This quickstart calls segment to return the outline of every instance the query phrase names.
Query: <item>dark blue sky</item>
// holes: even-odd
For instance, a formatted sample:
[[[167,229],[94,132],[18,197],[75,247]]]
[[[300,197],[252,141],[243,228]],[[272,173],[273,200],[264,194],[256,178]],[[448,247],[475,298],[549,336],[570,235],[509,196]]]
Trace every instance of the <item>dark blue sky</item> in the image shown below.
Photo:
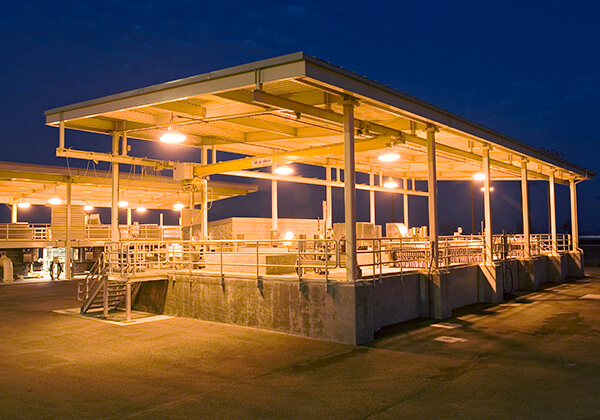
[[[22,1],[5,3],[0,18],[0,140],[3,150],[1,160],[64,165],[64,160],[54,157],[58,130],[44,126],[44,110],[105,95],[292,52],[302,51],[427,101],[537,147],[560,150],[566,159],[598,172],[600,141],[596,135],[600,111],[599,3],[591,1],[453,1],[387,2],[315,1],[299,2],[271,1],[253,2],[143,1],[137,2],[107,0],[67,2]],[[596,180],[579,185],[581,231],[600,232],[599,210],[600,189]],[[441,186],[442,207],[440,223],[471,225],[468,209],[459,217],[456,196],[468,197],[468,186]],[[505,186],[497,196],[498,213],[508,214],[494,225],[513,231],[518,224],[518,184]],[[546,232],[545,187],[534,185],[534,228]],[[558,225],[568,220],[567,189],[559,186]],[[283,206],[281,216],[305,216],[295,204],[289,209]],[[400,214],[401,202],[396,203],[396,215]],[[231,210],[220,208],[224,215]]]

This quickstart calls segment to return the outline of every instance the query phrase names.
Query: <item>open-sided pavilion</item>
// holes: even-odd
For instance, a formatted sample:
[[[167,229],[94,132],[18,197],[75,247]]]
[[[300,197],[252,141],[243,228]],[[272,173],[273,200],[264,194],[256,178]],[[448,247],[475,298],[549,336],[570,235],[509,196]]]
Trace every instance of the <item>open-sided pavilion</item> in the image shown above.
[[[60,128],[57,156],[111,162],[113,177],[111,196],[113,226],[118,225],[119,165],[139,165],[172,170],[182,180],[202,185],[213,174],[272,180],[272,231],[278,231],[277,182],[282,180],[323,186],[326,190],[325,227],[320,245],[314,240],[311,248],[301,239],[291,247],[297,255],[292,263],[270,263],[276,268],[293,265],[299,293],[307,302],[278,301],[266,292],[270,262],[259,259],[261,244],[256,243],[255,275],[242,274],[248,281],[256,281],[258,297],[238,296],[246,305],[232,304],[230,298],[198,303],[199,309],[172,309],[182,314],[348,342],[366,341],[382,326],[419,316],[448,317],[453,307],[480,301],[499,301],[506,290],[507,266],[512,278],[518,270],[519,287],[533,288],[544,281],[583,273],[578,249],[577,184],[594,176],[590,171],[430,104],[300,52],[58,108],[46,112],[47,124]],[[371,222],[375,226],[375,192],[428,197],[429,220],[427,237],[414,246],[414,238],[356,238],[356,189],[369,190]],[[438,180],[469,181],[478,173],[483,182],[485,228],[482,237],[441,238],[438,233]],[[490,181],[521,181],[523,234],[500,238],[493,235]],[[185,134],[184,145],[203,149],[201,162],[150,161],[130,155],[128,138],[158,142],[167,130]],[[223,242],[211,240],[206,236],[190,247],[187,279],[205,279],[217,272],[223,292],[241,280],[223,268]],[[549,235],[530,235],[528,181],[549,182]],[[112,154],[68,148],[66,128],[106,134],[112,143]],[[567,185],[570,189],[572,231],[570,237],[557,233],[555,184]],[[327,228],[331,228],[331,188],[344,188],[344,239],[328,243]],[[278,168],[295,162],[326,168],[324,179],[278,174]],[[324,275],[324,294],[307,292],[306,284],[319,281],[304,275],[306,267]],[[143,274],[151,265],[139,265],[124,272],[122,260],[113,272]],[[310,320],[310,328],[293,327],[290,312]],[[369,184],[356,184],[356,171],[369,174]],[[406,267],[421,268],[408,287]],[[222,161],[222,152],[241,154],[245,157]],[[256,309],[269,311],[268,320],[256,320]],[[389,177],[403,180],[391,189],[383,183]],[[204,202],[201,206],[203,225],[207,225],[208,206]],[[392,292],[405,296],[393,302],[384,301]],[[270,270],[275,284],[288,278]],[[175,265],[170,265],[171,278],[181,280]],[[342,269],[343,277],[328,276],[330,271]],[[221,315],[200,308],[219,306]],[[381,292],[365,291],[378,281]],[[417,189],[417,181],[427,181],[427,190]],[[286,321],[278,322],[278,312],[288,312]],[[219,253],[219,263],[210,260],[210,253]],[[372,270],[373,278],[366,279],[364,266]],[[339,296],[331,287],[348,290]],[[388,306],[384,314],[376,306]],[[243,315],[245,307],[255,315]],[[409,215],[405,204],[405,223]],[[259,169],[271,167],[271,173]]]

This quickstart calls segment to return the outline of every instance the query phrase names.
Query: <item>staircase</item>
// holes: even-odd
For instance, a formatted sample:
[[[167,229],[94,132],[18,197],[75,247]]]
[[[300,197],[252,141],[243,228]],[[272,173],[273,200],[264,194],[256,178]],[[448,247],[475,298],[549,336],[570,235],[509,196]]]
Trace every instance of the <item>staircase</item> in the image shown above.
[[[89,312],[93,312],[102,310],[104,306],[104,286],[107,282],[108,298],[108,310],[116,310],[126,298],[126,281],[120,281],[108,280],[107,269],[104,258],[104,254],[101,255],[94,265],[85,279],[78,285],[78,299],[83,302],[80,311],[83,314]],[[132,291],[133,296],[137,290],[135,286]],[[139,284],[134,285],[139,287]]]

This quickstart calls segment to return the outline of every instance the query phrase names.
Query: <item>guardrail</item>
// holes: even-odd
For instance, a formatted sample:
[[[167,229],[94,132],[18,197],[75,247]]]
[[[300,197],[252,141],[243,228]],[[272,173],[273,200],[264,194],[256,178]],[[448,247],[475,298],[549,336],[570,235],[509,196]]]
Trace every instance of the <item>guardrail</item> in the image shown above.
[[[110,275],[125,277],[153,273],[177,272],[197,270],[222,276],[226,274],[250,274],[258,278],[272,276],[295,276],[300,279],[308,276],[329,278],[331,269],[346,268],[345,240],[321,239],[295,239],[291,240],[218,240],[196,241],[131,241],[109,242],[105,244],[105,255]],[[357,264],[361,273],[365,276],[381,277],[384,273],[401,272],[407,269],[429,269],[432,263],[432,250],[430,241],[425,239],[405,238],[372,238],[357,240]],[[485,257],[485,241],[483,236],[441,236],[438,244],[439,268],[482,263]],[[495,261],[524,257],[525,242],[523,235],[493,235],[493,256]],[[549,235],[532,235],[531,255],[535,256],[551,252],[552,244]],[[570,235],[559,235],[557,248],[561,253],[570,249]]]

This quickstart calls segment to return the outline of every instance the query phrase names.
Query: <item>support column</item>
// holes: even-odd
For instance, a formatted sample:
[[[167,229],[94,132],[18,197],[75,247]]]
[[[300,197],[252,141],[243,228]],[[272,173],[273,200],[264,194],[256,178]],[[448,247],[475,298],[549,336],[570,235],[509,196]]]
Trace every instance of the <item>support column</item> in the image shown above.
[[[131,208],[127,208],[127,224],[128,226],[132,225],[132,210]]]
[[[576,183],[574,179],[570,179],[570,196],[571,218],[572,244],[573,251],[577,251],[579,247],[578,224],[577,204],[577,200]]]
[[[493,263],[493,244],[491,212],[491,194],[490,166],[489,147],[483,147],[483,165],[484,181],[483,179],[484,189],[483,193],[484,197],[484,227],[485,249],[485,262],[490,264]]]
[[[370,215],[370,223],[374,225],[375,225],[375,191],[370,191],[369,193]],[[375,186],[375,181],[374,177],[375,177],[374,173],[369,173],[369,182],[371,186]]]
[[[60,149],[64,149],[65,147],[65,127],[64,120],[61,120],[59,124],[59,147]]]
[[[439,266],[438,205],[436,152],[435,133],[438,129],[432,125],[428,125],[427,130],[427,149],[428,171],[428,202],[429,224],[429,238],[431,246],[431,268],[429,271],[429,295],[430,307],[429,305],[430,316],[437,319],[443,319],[451,316],[451,304],[449,300],[447,283],[449,275],[447,270],[440,271]]]
[[[204,177],[202,188],[202,201],[201,205],[202,217],[202,237],[205,241],[208,237],[208,180]],[[194,206],[192,204],[192,215]]]
[[[436,158],[435,132],[436,128],[430,124],[427,129],[427,147],[428,169],[428,201],[429,223],[429,238],[431,243],[432,261],[432,271],[436,271],[439,269],[438,234],[438,214]]]
[[[71,236],[72,214],[72,184],[70,179],[66,184],[66,227],[65,250],[65,267],[64,271],[65,275],[65,279],[68,280],[72,278],[71,260],[72,260],[71,256],[72,252],[71,247]]]
[[[407,194],[403,194],[403,208],[404,212],[403,217],[403,222],[407,229],[409,229],[409,201],[408,203],[409,195]],[[408,191],[408,178],[404,177],[406,178],[403,178],[403,188]]]
[[[11,223],[17,223],[18,219],[18,205],[16,204],[12,204],[11,209],[12,210],[11,217]]]
[[[119,209],[118,205],[119,197],[119,163],[113,161],[112,166],[112,174],[111,219],[111,241],[119,241]],[[117,156],[119,151],[119,134],[115,131],[112,138],[113,143],[112,146],[112,152],[113,156]]]
[[[558,254],[557,243],[557,236],[556,213],[555,185],[555,176],[553,171],[549,177],[549,195],[550,217],[550,224],[552,247],[552,254]]]
[[[344,192],[345,214],[346,257],[346,281],[356,281],[358,278],[357,253],[356,244],[356,191],[355,168],[354,120],[354,104],[347,99],[343,104],[344,149]]]
[[[524,236],[524,250],[525,258],[531,258],[531,250],[530,227],[529,201],[528,186],[527,160],[523,159],[521,163],[521,181],[522,203],[523,232]]]
[[[213,142],[212,149],[211,163],[213,163],[213,164],[217,162],[217,151],[216,146]]]
[[[278,183],[276,180],[272,180],[271,184],[272,212],[272,225],[271,230],[275,232],[278,228]],[[275,166],[272,166],[272,173],[275,173]]]
[[[202,146],[202,150],[201,163],[203,165],[207,165],[208,163],[208,147],[206,146]]]
[[[332,189],[331,185],[326,185],[326,204],[327,218],[327,222],[326,229],[332,229]],[[332,168],[329,164],[326,168],[326,180],[331,182],[331,172]]]

